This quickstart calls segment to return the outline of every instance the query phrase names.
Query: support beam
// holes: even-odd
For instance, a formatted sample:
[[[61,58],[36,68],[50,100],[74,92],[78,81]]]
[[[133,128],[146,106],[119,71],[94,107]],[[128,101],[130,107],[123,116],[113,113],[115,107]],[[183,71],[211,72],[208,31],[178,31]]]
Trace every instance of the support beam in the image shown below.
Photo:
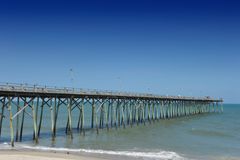
[[[54,120],[54,124],[53,133],[53,137],[56,137],[56,129],[58,116],[59,108],[61,104],[61,101],[59,99],[55,99],[55,106],[56,104],[54,115],[55,113]]]
[[[15,141],[18,142],[19,138],[19,115],[17,115],[16,124],[16,136]],[[17,113],[20,109],[20,105],[19,107],[20,103],[20,99],[18,95],[17,100]]]
[[[4,115],[5,101],[6,98],[5,97],[1,100],[2,102],[1,112],[0,119],[0,136],[1,138],[2,128],[2,127]]]
[[[36,116],[37,118],[35,109],[34,105],[34,103],[32,100],[32,113],[33,121],[34,133],[34,137],[35,143],[38,143],[38,136],[37,125],[37,121]]]
[[[70,134],[71,138],[73,138],[72,127],[72,113],[71,115],[72,107],[72,101],[73,97],[71,97],[69,102],[68,105],[67,110],[68,108],[68,116],[69,128],[67,132],[67,134]]]
[[[12,97],[11,99],[9,95],[8,97],[8,108],[9,112],[10,126],[10,132],[11,142],[11,146],[14,147],[14,134],[13,125],[12,110],[11,104],[12,102]]]
[[[40,116],[38,128],[38,138],[40,135],[41,127],[42,123],[43,113],[44,106],[45,104],[45,100],[46,99],[42,98],[42,102],[41,106],[40,110],[41,108],[40,115]]]
[[[21,99],[24,100],[24,106],[21,110],[20,108],[20,112],[22,109],[22,115],[21,122],[20,135],[20,141],[22,141],[23,128],[24,124],[25,114],[25,109],[28,105],[26,101],[27,98],[26,97]]]
[[[84,124],[84,104],[83,102],[80,110],[81,114],[81,126],[80,127],[82,133],[83,131],[83,135],[85,135]],[[84,101],[84,100],[83,99],[83,101]]]
[[[92,102],[92,113],[91,124],[91,128],[95,127],[94,126],[95,116],[95,100],[93,97]]]

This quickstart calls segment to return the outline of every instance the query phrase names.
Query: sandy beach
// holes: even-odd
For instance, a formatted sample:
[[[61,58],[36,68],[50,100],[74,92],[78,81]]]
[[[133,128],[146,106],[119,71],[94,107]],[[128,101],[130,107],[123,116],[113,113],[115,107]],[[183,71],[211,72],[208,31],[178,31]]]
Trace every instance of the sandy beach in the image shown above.
[[[45,160],[102,160],[107,158],[100,158],[87,155],[76,155],[65,153],[61,153],[45,152],[27,151],[9,150],[7,151],[0,151],[0,160],[40,160],[38,159]]]

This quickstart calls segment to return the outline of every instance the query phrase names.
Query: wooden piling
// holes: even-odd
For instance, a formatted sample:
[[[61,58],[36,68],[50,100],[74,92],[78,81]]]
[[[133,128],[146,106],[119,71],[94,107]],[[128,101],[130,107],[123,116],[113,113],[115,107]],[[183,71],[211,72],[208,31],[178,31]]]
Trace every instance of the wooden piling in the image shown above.
[[[56,113],[57,101],[56,103],[57,100],[55,96],[54,99],[54,104],[53,106],[51,102],[50,108],[51,116],[51,126],[52,138],[56,137],[55,136],[55,132],[54,134],[55,130],[54,132],[55,128],[55,121],[56,123],[55,119]],[[52,103],[52,100],[51,101]]]
[[[13,125],[12,110],[11,106],[12,100],[8,95],[8,107],[9,113],[10,127],[10,132],[11,142],[11,146],[14,147],[14,134]]]
[[[91,127],[92,129],[94,127],[95,115],[95,99],[92,99],[92,114]]]
[[[34,133],[34,137],[35,143],[38,143],[38,137],[37,126],[36,113],[34,105],[34,101],[32,101],[32,113],[33,123]]]
[[[99,134],[99,128],[98,119],[98,115],[97,117],[98,110],[95,109],[95,105],[94,108],[94,114],[95,122],[95,126],[97,134]],[[100,106],[101,108],[101,103]]]
[[[78,119],[77,128],[78,132],[80,130],[81,116],[82,116],[81,113],[81,106],[80,108],[78,103],[76,107],[79,109],[79,114]],[[84,101],[83,98],[80,103],[82,103],[83,105]]]
[[[106,126],[109,131],[109,125],[110,117],[111,105],[111,101],[109,101],[108,106],[107,112],[105,113],[107,113],[106,120]]]
[[[42,102],[41,106],[40,110],[41,108],[40,115],[39,123],[38,128],[38,138],[40,136],[41,126],[42,124],[43,112],[45,101],[44,97],[43,99],[42,97]]]
[[[20,141],[22,141],[23,128],[24,124],[25,114],[25,107],[22,112],[22,116],[21,121],[22,119],[21,124],[20,131],[20,135],[19,138],[20,136]],[[28,98],[23,98],[24,104],[24,106],[28,105],[26,101],[27,99]]]
[[[148,100],[148,119],[149,123],[151,123],[150,114],[151,113],[150,110],[151,104]]]
[[[84,103],[82,103],[81,110],[80,109],[81,115],[81,127],[80,125],[81,133],[82,131],[84,135],[85,134],[84,125]]]
[[[221,102],[221,112],[223,112],[223,102]]]
[[[15,141],[17,142],[19,138],[19,115],[17,115],[16,122],[16,130]],[[20,104],[19,101],[20,103],[20,98],[18,95],[17,100],[17,111],[18,113],[20,109],[20,105],[19,107]]]
[[[56,134],[56,129],[58,116],[59,108],[61,104],[61,100],[58,99],[58,103],[57,101],[56,103],[57,99],[55,99],[55,105],[57,103],[54,114],[55,114],[54,117],[54,124],[53,135],[55,138]]]
[[[72,127],[72,113],[71,115],[72,107],[72,101],[73,97],[71,97],[69,101],[67,109],[68,109],[68,116],[69,128],[67,132],[67,133],[71,135],[71,138],[73,138]]]
[[[5,101],[5,96],[2,100],[2,106],[1,110],[0,123],[0,136],[1,138],[2,128],[2,127],[4,115]]]
[[[121,121],[120,117],[120,113],[121,115],[120,110],[120,103],[121,105],[120,100],[118,100],[117,107],[117,111],[118,115],[117,113],[118,121],[118,127],[120,127],[120,119]]]

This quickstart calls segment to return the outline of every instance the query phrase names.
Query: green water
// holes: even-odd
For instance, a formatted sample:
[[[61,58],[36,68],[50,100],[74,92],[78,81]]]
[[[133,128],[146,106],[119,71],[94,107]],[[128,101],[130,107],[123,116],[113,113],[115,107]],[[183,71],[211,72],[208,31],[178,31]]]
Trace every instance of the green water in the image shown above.
[[[160,120],[144,125],[142,124],[131,127],[123,128],[112,128],[108,131],[107,129],[100,130],[99,134],[96,134],[96,130],[86,130],[85,137],[74,128],[73,140],[65,134],[65,129],[67,113],[65,109],[60,110],[59,118],[57,124],[58,128],[56,140],[52,142],[51,133],[50,114],[49,110],[45,110],[42,132],[39,140],[39,144],[36,146],[32,140],[32,122],[30,118],[27,118],[24,130],[23,142],[15,144],[19,146],[24,146],[39,147],[39,149],[46,147],[57,148],[66,148],[75,152],[81,152],[86,151],[90,153],[100,150],[104,155],[104,153],[121,156],[121,154],[127,156],[129,155],[141,159],[228,159],[233,158],[240,159],[240,105],[224,104],[224,113],[215,113],[198,115],[167,120]],[[3,129],[3,136],[0,141],[0,144],[9,140],[9,128],[6,122]],[[73,127],[77,126],[78,112],[73,112]],[[90,111],[86,109],[85,112],[86,113],[85,120],[90,119]],[[90,125],[90,121],[86,121],[86,125]],[[133,156],[139,152],[140,156]],[[144,155],[150,155],[145,157]]]

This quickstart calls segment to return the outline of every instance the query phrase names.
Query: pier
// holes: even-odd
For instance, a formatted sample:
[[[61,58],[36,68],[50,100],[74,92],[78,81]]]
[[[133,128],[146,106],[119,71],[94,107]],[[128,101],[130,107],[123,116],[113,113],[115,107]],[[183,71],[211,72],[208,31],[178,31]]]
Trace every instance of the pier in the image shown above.
[[[123,127],[151,123],[163,119],[168,119],[199,114],[218,112],[223,112],[223,99],[215,99],[208,97],[201,97],[167,96],[163,96],[151,94],[144,94],[123,92],[103,91],[82,89],[70,88],[61,88],[44,86],[20,84],[13,84],[7,83],[5,84],[0,84],[0,137],[1,135],[3,123],[9,123],[9,133],[11,140],[11,145],[14,146],[14,141],[22,141],[24,130],[24,124],[25,116],[31,117],[33,129],[33,140],[38,143],[41,132],[44,110],[50,110],[48,112],[51,116],[51,126],[50,130],[53,138],[56,137],[57,126],[57,122],[59,118],[59,107],[65,107],[67,118],[66,128],[65,133],[73,138],[73,128],[77,128],[80,134],[85,134],[85,129],[94,129],[98,134],[100,129],[106,129]],[[89,107],[91,111],[90,122],[90,126],[85,125],[86,120],[85,111],[86,107]],[[72,119],[72,113],[76,111],[79,115],[77,119]],[[77,126],[73,126],[73,121],[77,122]],[[27,111],[27,108],[30,108],[31,112]]]

